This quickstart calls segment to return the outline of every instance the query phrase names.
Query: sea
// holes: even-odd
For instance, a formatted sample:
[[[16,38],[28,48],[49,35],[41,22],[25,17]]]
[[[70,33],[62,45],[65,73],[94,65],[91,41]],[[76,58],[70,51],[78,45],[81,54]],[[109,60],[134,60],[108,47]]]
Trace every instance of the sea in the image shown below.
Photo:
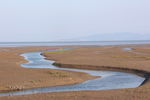
[[[0,47],[13,47],[28,46],[71,46],[82,45],[80,46],[85,45],[98,46],[113,45],[122,45],[137,44],[150,44],[150,40],[146,41],[71,41],[67,42],[69,41],[65,42],[64,41],[56,42],[0,42]]]

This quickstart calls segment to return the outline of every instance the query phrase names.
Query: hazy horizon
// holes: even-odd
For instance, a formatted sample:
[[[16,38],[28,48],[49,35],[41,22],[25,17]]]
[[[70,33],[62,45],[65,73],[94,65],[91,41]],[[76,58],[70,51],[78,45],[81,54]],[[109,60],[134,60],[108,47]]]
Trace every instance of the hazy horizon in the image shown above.
[[[51,42],[126,42],[126,41],[131,42],[138,41],[138,42],[142,41],[140,42],[145,41],[150,41],[150,38],[149,40],[145,39],[144,40],[140,39],[141,40],[57,40],[49,41],[51,40],[47,41],[42,40],[44,41],[0,41],[0,43],[33,43],[31,42],[35,43],[33,42],[38,43],[43,43],[46,42],[44,43]]]
[[[0,21],[0,42],[36,42],[40,41],[45,42],[50,41],[108,41],[143,40],[150,40],[150,5],[149,7],[150,1],[148,0],[103,0],[104,1],[98,0],[58,0],[27,0],[23,1],[19,0],[13,0],[9,1],[0,1],[0,14],[1,12]]]

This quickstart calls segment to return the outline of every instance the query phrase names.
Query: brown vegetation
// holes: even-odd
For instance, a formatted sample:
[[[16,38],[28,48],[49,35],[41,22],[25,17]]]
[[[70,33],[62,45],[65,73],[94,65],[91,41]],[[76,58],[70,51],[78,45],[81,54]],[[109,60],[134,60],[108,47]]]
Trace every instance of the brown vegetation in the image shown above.
[[[64,67],[70,67],[95,69],[102,69],[104,70],[107,66],[107,70],[116,70],[121,71],[134,72],[133,69],[137,71],[148,72],[150,72],[150,59],[146,59],[149,58],[150,50],[150,45],[133,45],[131,46],[117,46],[97,47],[82,47],[62,52],[45,52],[44,55],[48,58],[46,59],[51,59],[57,61],[56,64],[58,64]],[[131,89],[110,90],[102,91],[86,91],[70,92],[52,93],[34,94],[32,95],[16,96],[0,97],[0,100],[49,100],[47,99],[54,100],[104,100],[150,100],[150,81],[148,80],[145,84],[137,88]],[[131,47],[133,48],[133,52],[129,51],[124,51],[121,49],[125,47]],[[143,73],[139,74],[142,75],[142,74]]]
[[[37,69],[24,68],[19,65],[23,63],[27,63],[27,62],[24,58],[19,55],[22,53],[32,51],[44,50],[58,48],[56,47],[19,47],[17,48],[0,48],[0,92],[10,91],[17,90],[27,89],[41,87],[53,86],[60,85],[72,84],[82,82],[86,80],[94,78],[94,77],[87,74],[75,72],[64,71],[48,69]]]

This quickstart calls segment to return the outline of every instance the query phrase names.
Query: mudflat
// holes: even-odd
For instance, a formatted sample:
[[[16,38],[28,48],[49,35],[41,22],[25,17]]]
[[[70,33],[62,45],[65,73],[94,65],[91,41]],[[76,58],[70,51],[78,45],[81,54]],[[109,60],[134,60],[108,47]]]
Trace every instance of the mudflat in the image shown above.
[[[14,47],[12,48],[0,48],[0,92],[12,91],[17,90],[27,89],[34,88],[42,87],[53,86],[62,85],[79,83],[84,81],[87,80],[94,78],[94,77],[84,73],[75,72],[63,71],[48,69],[35,69],[25,68],[21,67],[21,64],[29,62],[24,59],[24,58],[19,55],[26,52],[29,52],[41,50],[46,50],[55,49],[58,47],[18,47],[14,48]]]
[[[105,47],[96,46],[74,47],[75,49],[68,50],[62,51],[49,51],[44,53],[44,54],[47,58],[48,59],[55,60],[57,65],[61,67],[70,67],[86,69],[95,69],[100,70],[105,68],[106,66],[106,70],[113,70],[112,68],[117,71],[124,71],[122,70],[117,70],[117,68],[122,69],[126,68],[129,69],[135,69],[150,72],[150,45],[126,45],[122,46],[103,46]],[[47,93],[37,94],[18,96],[14,96],[0,97],[0,100],[38,100],[45,100],[49,99],[54,100],[103,100],[149,100],[150,98],[150,83],[149,79],[146,83],[141,86],[137,88],[131,89],[110,90],[104,91],[85,91],[71,92],[51,93]],[[49,70],[50,69],[28,69],[22,68],[21,69],[20,64],[26,62],[24,59],[18,56],[21,53],[28,51],[34,51],[42,49],[48,49],[57,48],[55,47],[20,47],[18,48],[8,48],[11,50],[6,52],[5,56],[0,59],[4,59],[6,55],[10,53],[16,57],[16,61],[15,58],[13,61],[13,57],[9,56],[6,57],[8,59],[9,57],[9,60],[4,60],[0,62],[0,63],[4,63],[4,61],[15,63],[14,65],[17,66],[13,68],[9,71],[15,70],[15,69],[21,72],[20,70],[22,70],[20,77],[23,72],[25,77],[20,80],[27,78],[28,79],[34,79],[36,76],[38,81],[40,77],[37,77],[37,73]],[[82,81],[88,79],[92,78],[92,77],[82,73],[68,72],[69,73],[69,79],[70,77],[74,80],[77,80],[80,75],[78,77],[78,74],[83,74],[84,77]],[[45,80],[52,80],[56,79],[57,81],[58,82],[64,78],[60,77],[50,77],[46,78],[47,74],[44,76]],[[132,50],[130,51],[123,50],[123,48],[132,48]],[[8,65],[7,64],[8,68],[7,70],[0,71],[6,74],[8,69],[10,69]],[[14,78],[17,82],[18,80],[16,73],[16,72]],[[11,73],[10,78],[12,78]],[[30,76],[25,76],[27,74]],[[3,78],[0,78],[1,79],[3,80]],[[12,86],[14,85],[13,83]]]

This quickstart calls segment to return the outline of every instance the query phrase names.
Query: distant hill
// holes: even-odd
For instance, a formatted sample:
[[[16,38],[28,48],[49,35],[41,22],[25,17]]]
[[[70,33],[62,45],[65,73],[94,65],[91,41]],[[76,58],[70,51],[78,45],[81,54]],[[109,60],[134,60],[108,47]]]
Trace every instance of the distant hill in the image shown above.
[[[113,33],[109,34],[99,34],[91,35],[83,37],[75,38],[72,40],[79,41],[112,41],[110,40],[115,41],[132,40],[150,40],[150,34],[141,34],[127,33]]]

